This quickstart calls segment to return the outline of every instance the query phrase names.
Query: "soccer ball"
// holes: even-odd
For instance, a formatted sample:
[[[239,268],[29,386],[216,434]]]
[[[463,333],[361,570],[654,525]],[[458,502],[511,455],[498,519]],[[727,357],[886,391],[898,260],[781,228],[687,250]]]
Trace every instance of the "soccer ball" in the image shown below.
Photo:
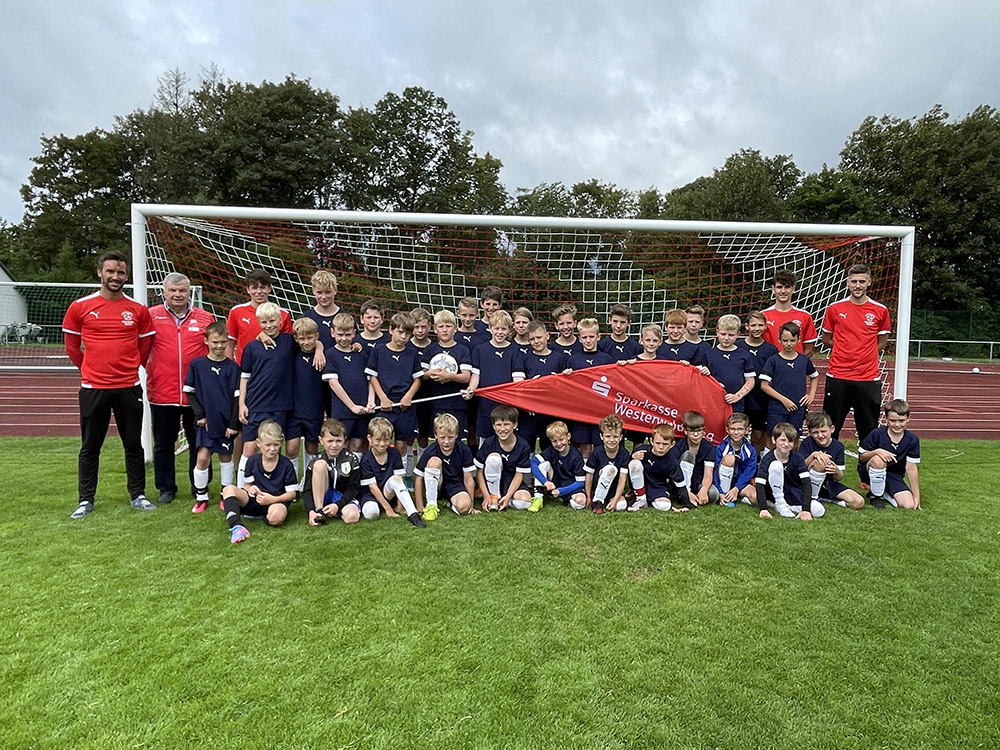
[[[439,352],[432,357],[429,363],[429,369],[440,369],[450,373],[457,373],[459,368],[456,359],[446,352]]]

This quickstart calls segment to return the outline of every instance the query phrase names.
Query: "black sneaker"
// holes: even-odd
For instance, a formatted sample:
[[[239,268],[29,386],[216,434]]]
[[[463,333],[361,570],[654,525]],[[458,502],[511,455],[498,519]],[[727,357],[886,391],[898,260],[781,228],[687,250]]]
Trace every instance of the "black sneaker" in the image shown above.
[[[886,508],[887,504],[883,496],[876,496],[872,493],[868,491],[867,496],[871,507],[876,510],[883,510]]]
[[[157,500],[157,504],[168,504],[172,502],[175,498],[175,493],[164,491],[160,493],[160,494]]]
[[[426,528],[426,524],[419,514],[415,512],[408,516],[408,521],[414,526],[418,528]]]
[[[593,514],[601,515],[605,512],[605,507],[603,503],[599,502],[594,502],[592,510]]]

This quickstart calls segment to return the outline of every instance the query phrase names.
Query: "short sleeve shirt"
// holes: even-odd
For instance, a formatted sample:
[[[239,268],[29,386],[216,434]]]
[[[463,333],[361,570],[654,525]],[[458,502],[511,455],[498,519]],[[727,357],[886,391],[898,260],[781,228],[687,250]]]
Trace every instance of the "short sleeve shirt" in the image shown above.
[[[878,336],[891,333],[889,310],[885,306],[870,299],[859,305],[847,299],[828,306],[823,323],[823,331],[832,335],[833,343],[828,366],[828,375],[840,379],[856,381],[874,381],[879,379],[879,363]]]

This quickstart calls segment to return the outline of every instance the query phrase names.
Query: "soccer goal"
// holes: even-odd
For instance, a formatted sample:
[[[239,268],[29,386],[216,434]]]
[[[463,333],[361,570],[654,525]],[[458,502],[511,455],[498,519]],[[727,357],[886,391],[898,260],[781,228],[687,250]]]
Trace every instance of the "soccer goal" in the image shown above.
[[[634,336],[643,322],[662,323],[666,310],[698,304],[706,308],[706,338],[720,315],[732,313],[745,320],[748,312],[771,305],[770,280],[776,268],[790,268],[799,278],[794,304],[809,311],[820,325],[826,305],[846,296],[846,269],[864,261],[873,270],[872,296],[892,311],[895,338],[886,360],[886,394],[906,396],[914,232],[912,227],[594,219],[362,212],[135,204],[132,208],[132,246],[137,299],[144,300],[143,283],[157,286],[170,271],[181,271],[203,288],[203,305],[219,317],[246,298],[241,279],[252,269],[263,268],[273,276],[272,299],[296,315],[314,305],[309,279],[317,269],[328,269],[339,278],[338,303],[352,313],[368,298],[379,298],[389,313],[421,307],[431,311],[454,309],[458,300],[492,284],[505,294],[505,309],[526,307],[547,323],[554,307],[568,302],[603,324],[612,305],[622,302],[631,308]]]

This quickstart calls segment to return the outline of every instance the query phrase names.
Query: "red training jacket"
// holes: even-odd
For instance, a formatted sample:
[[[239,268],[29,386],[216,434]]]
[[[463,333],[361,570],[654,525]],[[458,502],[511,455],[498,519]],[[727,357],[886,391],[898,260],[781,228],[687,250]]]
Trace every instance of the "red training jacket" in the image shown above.
[[[160,405],[186,406],[188,402],[182,390],[188,366],[193,359],[206,355],[208,350],[205,341],[205,328],[216,319],[212,314],[202,309],[191,307],[183,319],[179,320],[166,306],[161,304],[150,309],[153,327],[156,333],[147,365],[147,396],[150,403]]]

